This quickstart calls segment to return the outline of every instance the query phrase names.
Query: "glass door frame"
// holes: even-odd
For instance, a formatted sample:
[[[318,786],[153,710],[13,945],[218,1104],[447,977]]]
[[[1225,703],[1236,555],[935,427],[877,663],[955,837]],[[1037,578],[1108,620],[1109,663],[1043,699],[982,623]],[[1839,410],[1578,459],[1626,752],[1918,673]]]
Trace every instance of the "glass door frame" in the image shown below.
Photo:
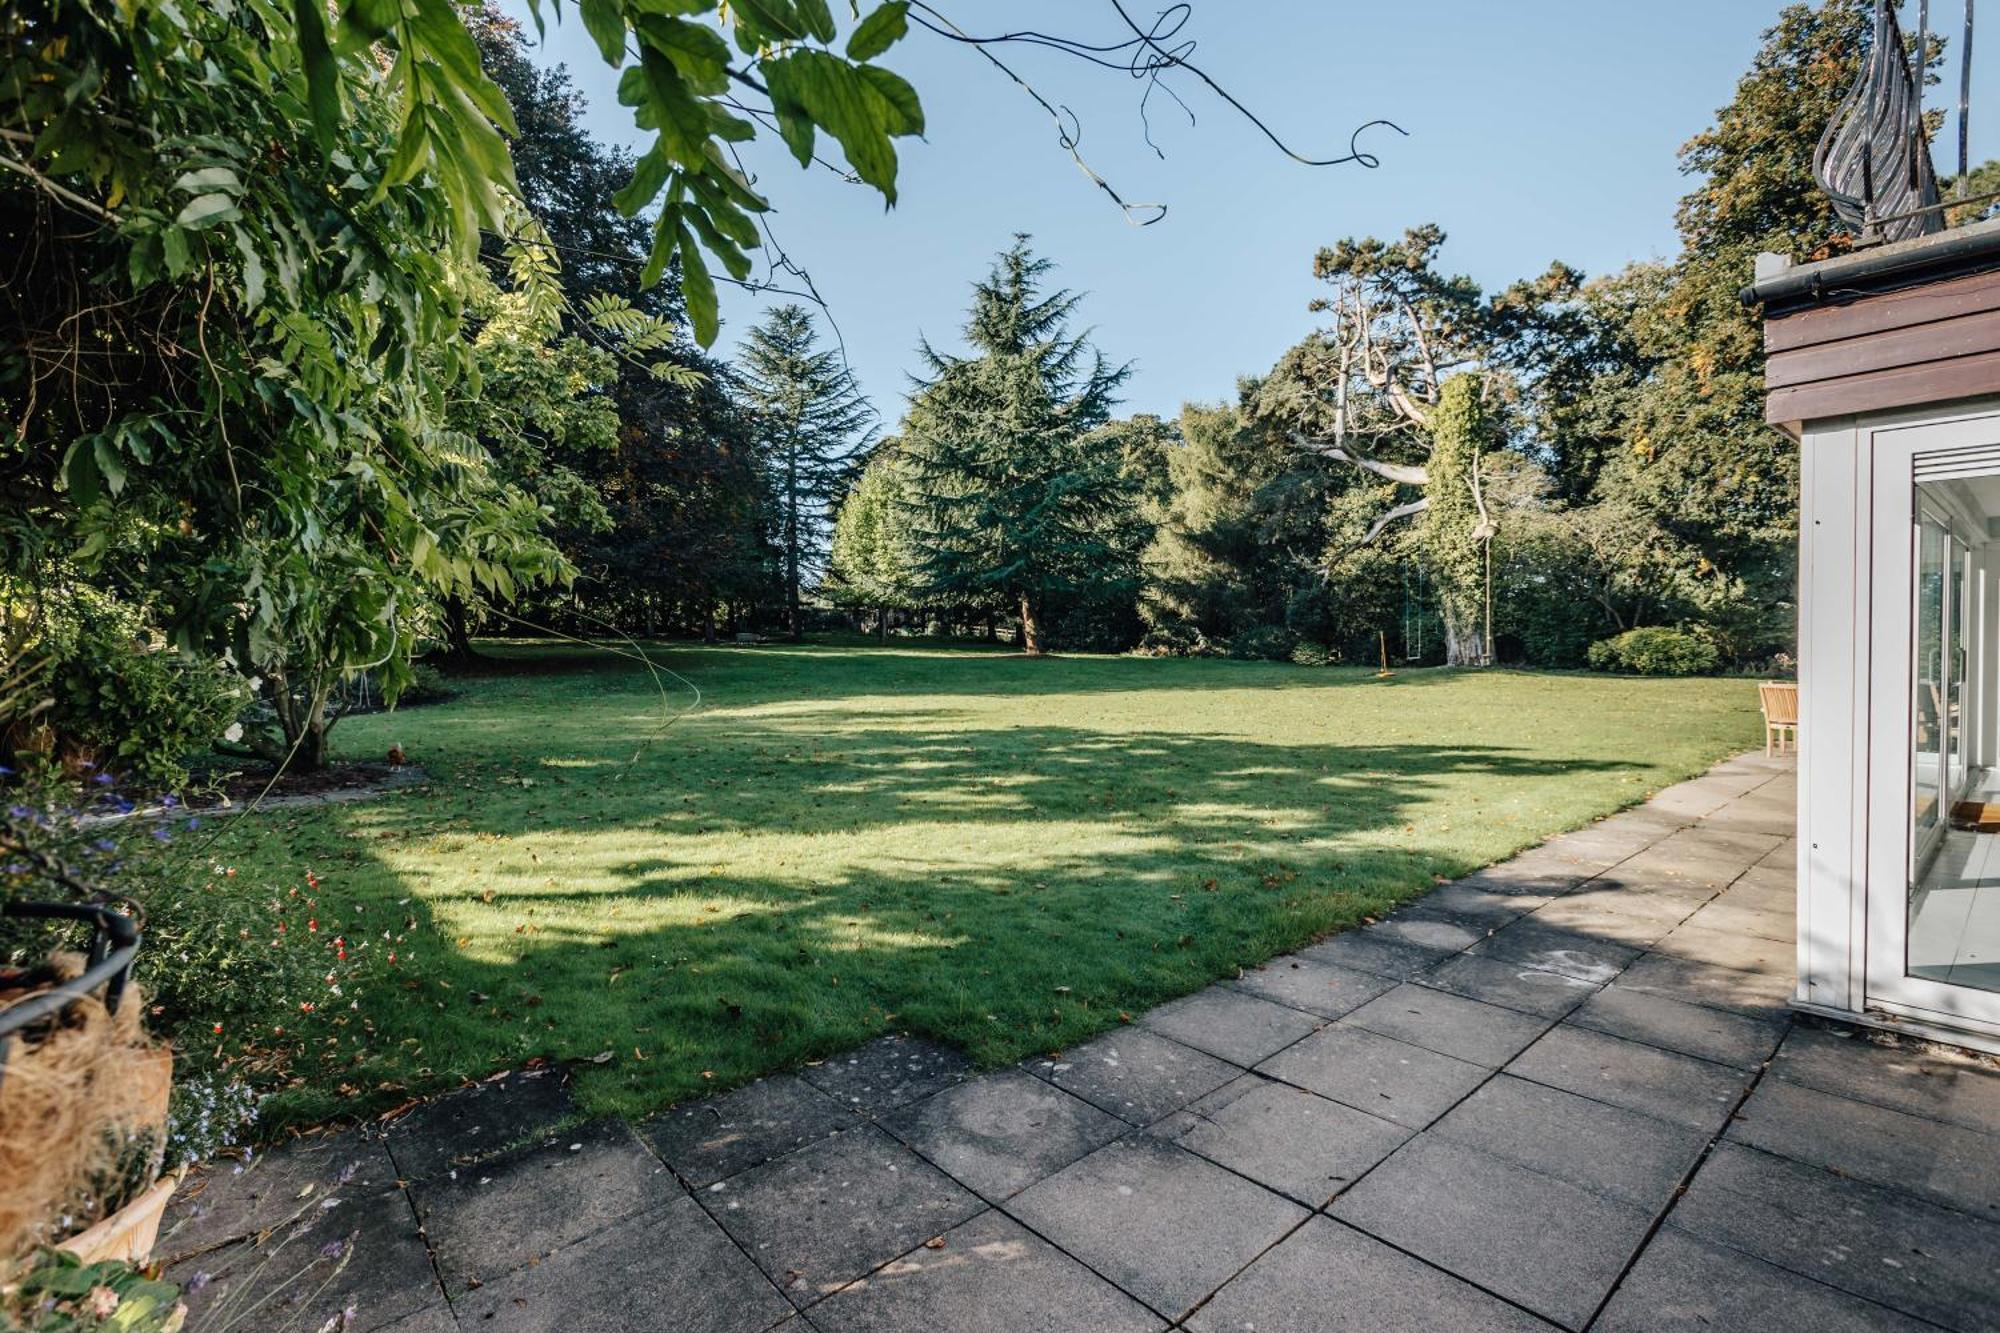
[[[1911,888],[1934,843],[1930,834],[1920,843],[1913,815],[1916,777],[1917,595],[1915,576],[1921,530],[1917,483],[1921,478],[2000,474],[2000,421],[1987,417],[1876,429],[1868,434],[1872,539],[1868,553],[1870,673],[1867,718],[1864,998],[1867,1009],[2000,1035],[2000,993],[1911,976],[1907,972],[1907,943]],[[1939,717],[1939,794],[1947,804],[1939,811],[1937,841],[1949,819],[1950,744],[1969,735],[1963,706],[1958,727]],[[1962,616],[1960,633],[1970,645],[1967,663],[2000,646],[1985,644],[1994,628]],[[1939,627],[1942,642],[1949,630],[1954,540],[1947,539]],[[1948,711],[1952,662],[1945,661],[1939,670]]]

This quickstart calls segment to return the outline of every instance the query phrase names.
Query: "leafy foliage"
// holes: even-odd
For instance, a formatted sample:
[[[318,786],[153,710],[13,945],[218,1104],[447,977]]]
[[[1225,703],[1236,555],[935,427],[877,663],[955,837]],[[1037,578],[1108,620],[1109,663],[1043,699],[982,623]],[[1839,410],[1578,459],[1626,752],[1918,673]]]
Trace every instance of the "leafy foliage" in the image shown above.
[[[1587,659],[1592,669],[1658,676],[1683,676],[1704,674],[1714,671],[1719,664],[1719,653],[1713,643],[1697,635],[1671,628],[1654,626],[1637,628],[1591,645]]]
[[[755,421],[763,469],[777,507],[777,545],[783,556],[787,629],[795,639],[801,634],[800,594],[802,581],[820,563],[826,542],[827,508],[849,480],[854,453],[866,443],[875,416],[837,349],[820,347],[811,315],[803,306],[788,304],[774,308],[745,341],[740,367],[745,405]]]
[[[1135,512],[1116,441],[1095,432],[1108,421],[1114,393],[1129,371],[1110,365],[1082,334],[1070,334],[1067,326],[1080,298],[1066,291],[1042,292],[1051,261],[1035,256],[1021,235],[976,288],[965,335],[975,355],[960,358],[922,347],[929,377],[921,382],[901,431],[921,579],[931,596],[985,608],[998,604],[1019,607],[1026,651],[1042,651],[1039,616],[1051,599],[1088,593],[1127,573],[1106,564],[1120,548],[1136,553],[1137,545],[1113,535],[1119,521]]]

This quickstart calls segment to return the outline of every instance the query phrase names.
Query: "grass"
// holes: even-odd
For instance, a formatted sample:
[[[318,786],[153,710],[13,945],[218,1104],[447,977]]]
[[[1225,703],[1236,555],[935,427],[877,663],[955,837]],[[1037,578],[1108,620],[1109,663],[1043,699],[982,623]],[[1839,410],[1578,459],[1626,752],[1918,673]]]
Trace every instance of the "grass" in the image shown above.
[[[656,659],[701,689],[703,701],[632,661],[559,649],[502,649],[514,669],[471,679],[454,702],[343,722],[335,749],[371,759],[399,741],[432,781],[367,803],[253,815],[233,823],[215,850],[255,884],[292,882],[309,866],[350,931],[411,922],[397,981],[369,987],[357,1002],[371,1030],[325,1074],[284,1094],[280,1115],[312,1119],[543,1056],[583,1061],[577,1089],[587,1110],[639,1112],[843,1049],[888,1029],[920,1031],[995,1063],[1071,1043],[1154,1004],[1387,908],[1433,885],[1638,799],[1756,741],[1755,691],[1745,682],[1410,670],[1379,682],[1363,671],[1235,662],[1081,657],[1034,661],[986,651],[764,646],[672,649]]]

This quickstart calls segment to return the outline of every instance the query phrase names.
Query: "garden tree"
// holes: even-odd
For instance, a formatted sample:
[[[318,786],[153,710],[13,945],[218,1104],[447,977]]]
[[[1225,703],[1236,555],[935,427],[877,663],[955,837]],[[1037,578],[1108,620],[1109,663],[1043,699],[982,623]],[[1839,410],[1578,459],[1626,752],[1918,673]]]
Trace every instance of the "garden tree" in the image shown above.
[[[755,424],[762,462],[778,519],[778,546],[784,559],[785,625],[793,640],[803,636],[800,595],[802,578],[817,568],[824,548],[827,507],[848,481],[856,451],[866,443],[875,415],[837,349],[819,346],[813,318],[802,305],[788,304],[774,308],[747,337],[738,362],[744,402]]]
[[[1468,569],[1462,544],[1487,542],[1495,533],[1494,515],[1481,494],[1480,456],[1496,442],[1496,431],[1485,407],[1488,306],[1470,278],[1440,274],[1435,266],[1445,235],[1434,224],[1410,229],[1399,241],[1345,239],[1316,256],[1314,274],[1334,288],[1312,308],[1332,314],[1331,326],[1316,342],[1295,415],[1305,423],[1291,435],[1297,447],[1383,481],[1381,503],[1364,530],[1343,540],[1325,561],[1330,572],[1403,520],[1425,515],[1420,535],[1412,545],[1441,594],[1448,665],[1489,662],[1491,650],[1483,622],[1483,572]]]
[[[1764,363],[1760,320],[1736,295],[1751,279],[1756,253],[1773,250],[1810,258],[1836,252],[1848,244],[1811,172],[1814,146],[1857,74],[1872,28],[1872,6],[1864,0],[1825,0],[1818,7],[1795,3],[1782,11],[1729,103],[1681,151],[1682,170],[1700,180],[1678,208],[1681,254],[1663,272],[1641,268],[1620,276],[1609,293],[1630,349],[1626,364],[1609,366],[1581,428],[1598,433],[1608,409],[1622,446],[1605,454],[1593,492],[1641,521],[1634,538],[1682,557],[1673,579],[1678,615],[1702,620],[1727,653],[1738,658],[1782,645],[1789,636],[1796,526],[1797,456],[1795,445],[1762,421]]]
[[[1282,622],[1288,579],[1279,550],[1266,540],[1265,492],[1295,461],[1281,436],[1257,422],[1241,407],[1188,404],[1180,415],[1181,446],[1167,455],[1170,490],[1153,511],[1155,530],[1142,558],[1144,578],[1139,594],[1139,612],[1157,644],[1170,647],[1196,647],[1206,641],[1223,641],[1249,626]]]
[[[620,421],[611,448],[573,452],[559,462],[576,473],[610,518],[608,528],[583,510],[555,513],[557,545],[584,575],[577,589],[533,599],[532,613],[591,633],[612,624],[650,633],[668,627],[712,631],[715,602],[760,603],[772,592],[770,554],[763,533],[771,511],[745,416],[734,401],[728,369],[680,338],[632,357],[619,350],[608,392]],[[507,96],[519,129],[510,142],[520,190],[561,260],[566,330],[608,350],[616,344],[588,313],[613,297],[659,325],[679,327],[684,308],[677,269],[670,268],[656,284],[641,285],[652,237],[647,222],[607,206],[608,197],[631,173],[628,155],[593,139],[582,125],[583,103],[563,66],[537,67],[518,24],[488,8],[475,16],[473,28],[485,67]]]
[[[1052,598],[1085,596],[1130,575],[1118,567],[1118,520],[1133,507],[1133,491],[1114,441],[1098,433],[1130,368],[1113,366],[1068,324],[1081,298],[1067,290],[1042,291],[1052,261],[1034,255],[1024,234],[1000,256],[986,279],[977,283],[965,334],[973,355],[955,356],[921,345],[928,376],[920,378],[900,435],[910,491],[911,538],[926,595],[976,608],[1001,604],[1018,611],[1024,651],[1039,655],[1044,649],[1042,614]]]
[[[895,441],[884,441],[876,448],[838,506],[831,542],[825,592],[837,604],[877,612],[877,634],[886,640],[891,611],[915,608],[918,594],[916,555],[908,536],[909,493]]]
[[[452,114],[479,117],[485,132],[439,147],[428,111],[416,130],[403,123],[414,55],[403,52],[399,84],[370,51],[321,48],[315,7],[28,4],[9,6],[0,29],[0,229],[16,258],[1,298],[0,378],[17,406],[1,444],[10,502],[9,574],[31,585],[56,561],[165,615],[181,644],[227,655],[266,684],[300,763],[319,759],[327,682],[352,669],[375,668],[393,696],[426,609],[439,595],[507,592],[562,573],[532,496],[501,484],[446,418],[444,401],[478,355],[461,328],[474,250],[467,217],[508,215],[486,150],[499,140],[476,106],[492,97],[475,70]]]

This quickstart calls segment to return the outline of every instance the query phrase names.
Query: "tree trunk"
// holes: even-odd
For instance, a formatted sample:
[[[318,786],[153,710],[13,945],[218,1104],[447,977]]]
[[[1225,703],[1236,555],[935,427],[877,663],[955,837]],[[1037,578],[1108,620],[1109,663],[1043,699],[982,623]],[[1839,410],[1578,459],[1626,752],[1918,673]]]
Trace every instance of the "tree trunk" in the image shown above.
[[[997,622],[998,618],[997,613],[989,611],[985,618],[984,635],[987,642],[998,642]]]
[[[879,609],[878,618],[878,638],[879,642],[886,644],[888,636],[890,613],[890,609],[885,605]]]
[[[473,647],[469,627],[469,610],[462,596],[454,594],[447,597],[445,604],[445,661],[454,664],[465,664],[476,660],[479,656]]]
[[[1020,599],[1021,640],[1024,653],[1031,656],[1038,656],[1043,654],[1041,631],[1031,598],[1024,594]]]
[[[717,630],[714,604],[710,602],[705,604],[704,613],[704,643],[713,644],[717,642]]]
[[[1443,622],[1446,652],[1445,665],[1455,667],[1490,665],[1489,647],[1486,643],[1480,625],[1481,607],[1476,596],[1459,598],[1446,591],[1439,598],[1440,615]]]
[[[795,643],[803,638],[800,602],[800,563],[799,488],[795,448],[787,459],[786,572],[787,622],[788,636]]]

